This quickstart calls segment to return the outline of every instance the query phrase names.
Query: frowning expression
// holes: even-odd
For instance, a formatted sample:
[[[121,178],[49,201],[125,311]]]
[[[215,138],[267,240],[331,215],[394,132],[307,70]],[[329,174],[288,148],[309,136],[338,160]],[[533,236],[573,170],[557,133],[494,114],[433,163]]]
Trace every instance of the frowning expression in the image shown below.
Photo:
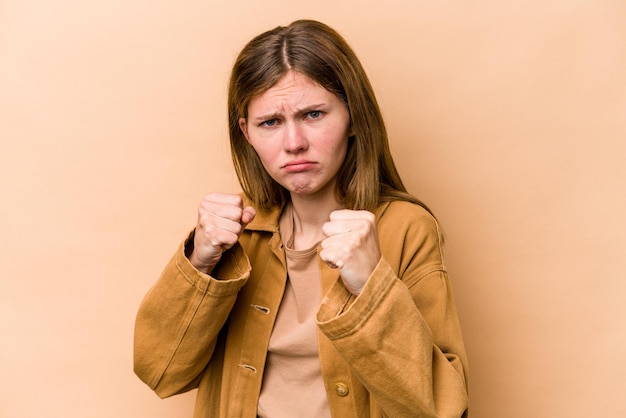
[[[270,89],[252,99],[248,107],[248,118],[239,120],[240,127],[248,141],[258,154],[265,169],[273,179],[293,194],[302,195],[329,195],[333,193],[337,174],[346,156],[348,144],[348,138],[351,134],[350,115],[346,104],[334,94],[322,87],[302,73],[290,71]]]

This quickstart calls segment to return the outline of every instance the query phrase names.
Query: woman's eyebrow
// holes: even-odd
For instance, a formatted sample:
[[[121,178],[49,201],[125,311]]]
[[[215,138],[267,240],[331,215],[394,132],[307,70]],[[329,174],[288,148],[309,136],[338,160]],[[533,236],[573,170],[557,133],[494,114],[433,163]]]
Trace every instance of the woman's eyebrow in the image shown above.
[[[322,110],[327,108],[328,104],[324,102],[309,104],[300,108],[296,108],[294,114],[302,114],[317,110]],[[275,119],[283,116],[283,112],[273,112],[269,113],[256,116],[250,118],[255,121],[263,121]]]
[[[322,103],[307,105],[298,110],[297,114],[304,114],[313,111],[325,110],[328,108],[328,104],[322,102]]]
[[[255,121],[261,122],[278,118],[281,116],[281,112],[275,112],[271,113],[265,114],[258,116],[252,117],[251,119]]]

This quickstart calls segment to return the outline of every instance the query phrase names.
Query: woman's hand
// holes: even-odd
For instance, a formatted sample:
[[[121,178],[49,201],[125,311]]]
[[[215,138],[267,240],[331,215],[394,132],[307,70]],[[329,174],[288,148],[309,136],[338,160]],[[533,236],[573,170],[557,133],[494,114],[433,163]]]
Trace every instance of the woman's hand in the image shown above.
[[[237,241],[245,226],[253,220],[256,214],[254,208],[250,207],[244,208],[241,196],[233,194],[210,193],[204,197],[198,208],[198,218],[194,236],[194,245],[193,250],[189,257],[191,263],[196,269],[209,274],[221,258],[223,252],[233,246]]]
[[[375,218],[373,213],[366,211],[340,210],[331,212],[330,221],[323,225],[323,231],[327,238],[322,241],[320,255],[321,259],[332,268],[338,268],[346,288],[355,295],[359,295],[367,280],[380,260],[381,255],[380,251]]]

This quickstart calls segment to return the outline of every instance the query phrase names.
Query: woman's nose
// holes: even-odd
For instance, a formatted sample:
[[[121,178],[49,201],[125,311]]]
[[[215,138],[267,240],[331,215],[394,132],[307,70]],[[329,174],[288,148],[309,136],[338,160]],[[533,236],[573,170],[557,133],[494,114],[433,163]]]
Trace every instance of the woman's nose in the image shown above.
[[[296,122],[292,122],[294,123],[289,123],[285,132],[284,146],[286,151],[291,153],[303,151],[308,148],[308,143],[304,129]]]

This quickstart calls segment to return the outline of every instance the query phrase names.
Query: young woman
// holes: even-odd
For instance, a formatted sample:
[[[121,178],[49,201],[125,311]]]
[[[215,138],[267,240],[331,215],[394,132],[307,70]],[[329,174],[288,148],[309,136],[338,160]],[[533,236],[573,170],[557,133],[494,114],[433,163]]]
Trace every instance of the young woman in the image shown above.
[[[135,337],[135,371],[161,398],[198,388],[195,417],[463,417],[468,410],[467,361],[457,314],[443,260],[439,226],[427,208],[405,190],[391,157],[385,126],[371,86],[355,54],[340,35],[322,23],[304,20],[260,34],[244,47],[233,67],[228,102],[231,147],[234,165],[243,190],[243,195],[211,193],[199,204],[197,224],[145,298],[137,315]]]

